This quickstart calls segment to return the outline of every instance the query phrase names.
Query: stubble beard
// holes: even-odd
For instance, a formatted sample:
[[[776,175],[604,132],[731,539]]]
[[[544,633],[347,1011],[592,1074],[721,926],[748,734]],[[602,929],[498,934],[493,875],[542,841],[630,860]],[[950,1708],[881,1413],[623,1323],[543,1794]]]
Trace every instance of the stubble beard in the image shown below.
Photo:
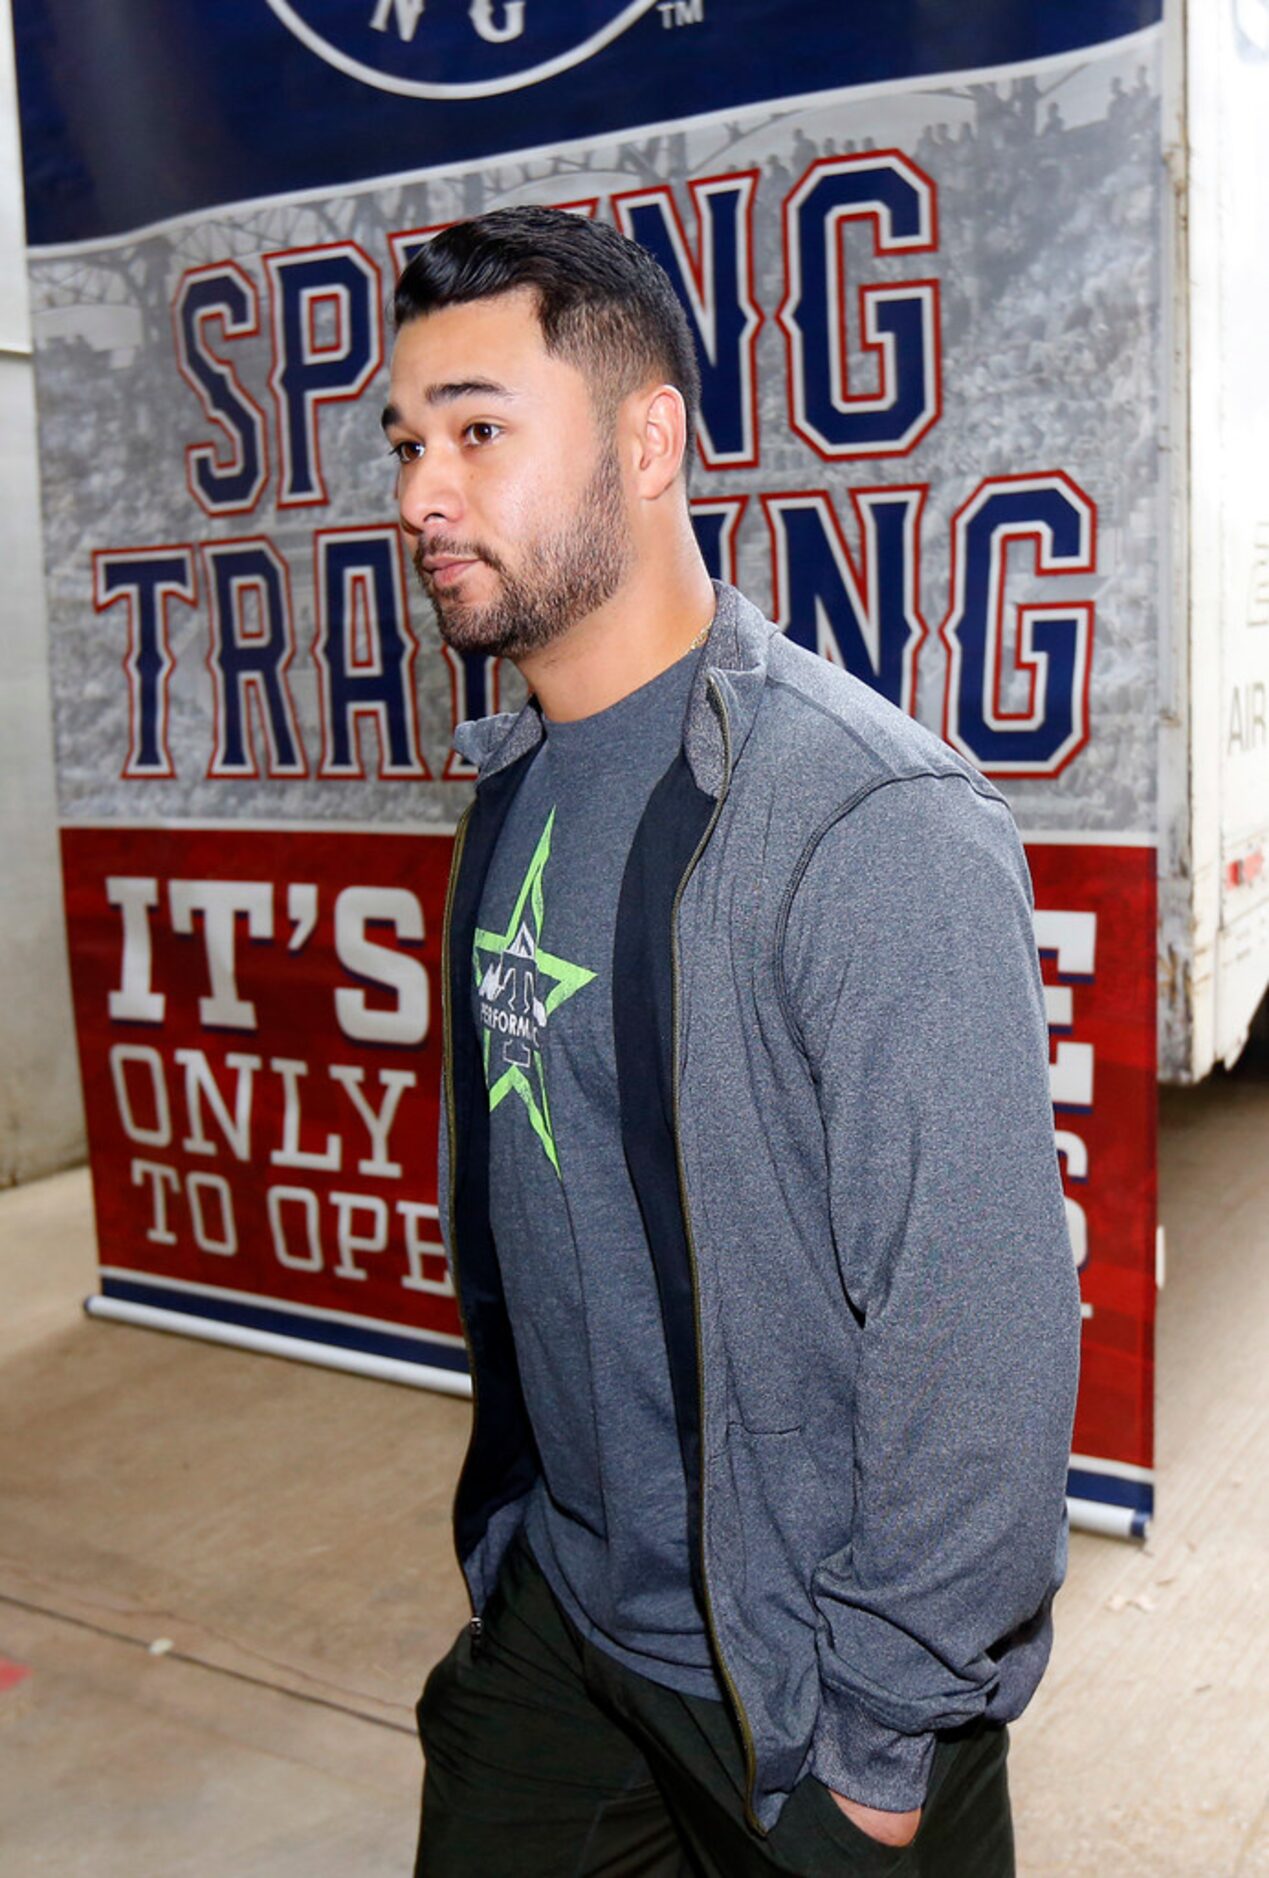
[[[522,569],[515,571],[483,544],[433,537],[417,545],[414,554],[415,571],[434,610],[442,640],[458,652],[515,658],[548,646],[612,598],[625,579],[632,557],[616,448],[606,449],[567,522],[555,533],[528,547]],[[480,605],[444,595],[422,564],[424,556],[442,554],[480,559],[498,576],[500,590],[495,598]]]

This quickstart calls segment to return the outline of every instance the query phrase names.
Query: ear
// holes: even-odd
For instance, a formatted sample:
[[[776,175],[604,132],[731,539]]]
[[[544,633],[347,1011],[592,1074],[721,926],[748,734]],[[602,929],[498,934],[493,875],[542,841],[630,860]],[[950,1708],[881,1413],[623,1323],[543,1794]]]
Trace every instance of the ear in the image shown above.
[[[681,393],[672,385],[660,384],[639,395],[634,413],[638,453],[636,467],[636,490],[643,500],[656,500],[673,484],[681,469],[688,442],[686,431],[686,410]]]

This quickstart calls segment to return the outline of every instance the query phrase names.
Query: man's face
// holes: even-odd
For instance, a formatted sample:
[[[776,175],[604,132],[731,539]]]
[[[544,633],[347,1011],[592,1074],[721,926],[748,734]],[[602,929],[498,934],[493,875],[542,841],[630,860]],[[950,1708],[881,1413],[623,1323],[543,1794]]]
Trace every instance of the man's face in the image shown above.
[[[626,577],[631,555],[628,517],[612,425],[600,435],[587,381],[579,369],[546,353],[532,293],[522,290],[434,312],[407,323],[396,340],[384,429],[399,466],[397,491],[401,518],[422,586],[432,603],[443,639],[458,650],[515,657],[545,647],[612,598]]]

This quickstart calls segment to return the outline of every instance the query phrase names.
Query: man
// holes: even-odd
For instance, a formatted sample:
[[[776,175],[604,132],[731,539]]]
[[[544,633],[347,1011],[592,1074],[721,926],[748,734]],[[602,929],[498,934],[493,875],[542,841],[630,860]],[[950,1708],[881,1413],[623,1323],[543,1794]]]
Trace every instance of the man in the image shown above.
[[[690,335],[668,280],[647,254],[609,229],[557,211],[498,210],[438,235],[402,274],[386,434],[399,466],[400,519],[448,644],[514,661],[533,694],[522,712],[463,726],[456,740],[480,778],[457,838],[447,915],[441,1211],[470,1350],[476,1404],[454,1524],[475,1617],[430,1677],[418,1710],[427,1763],[418,1871],[427,1874],[961,1872],[987,1878],[1013,1870],[1003,1724],[1025,1706],[1045,1663],[1064,1550],[1063,1494],[1074,1394],[1079,1307],[1055,1159],[1044,1025],[1025,864],[1007,807],[971,767],[862,684],[786,641],[733,589],[708,580],[689,522],[686,483],[699,391]]]

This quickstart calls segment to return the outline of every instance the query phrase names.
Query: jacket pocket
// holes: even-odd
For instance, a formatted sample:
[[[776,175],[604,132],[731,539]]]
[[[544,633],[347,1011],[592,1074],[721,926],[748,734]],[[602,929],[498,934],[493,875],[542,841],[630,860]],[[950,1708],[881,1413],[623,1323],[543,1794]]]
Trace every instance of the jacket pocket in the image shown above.
[[[729,1576],[744,1583],[744,1595],[756,1604],[788,1609],[793,1580],[806,1590],[825,1520],[827,1495],[809,1454],[802,1428],[758,1430],[734,1421],[728,1425],[723,1452],[711,1462],[712,1474],[726,1482],[726,1494],[713,1496],[715,1545],[726,1531],[726,1541],[734,1556]],[[808,1598],[805,1618],[810,1622],[812,1614]]]

